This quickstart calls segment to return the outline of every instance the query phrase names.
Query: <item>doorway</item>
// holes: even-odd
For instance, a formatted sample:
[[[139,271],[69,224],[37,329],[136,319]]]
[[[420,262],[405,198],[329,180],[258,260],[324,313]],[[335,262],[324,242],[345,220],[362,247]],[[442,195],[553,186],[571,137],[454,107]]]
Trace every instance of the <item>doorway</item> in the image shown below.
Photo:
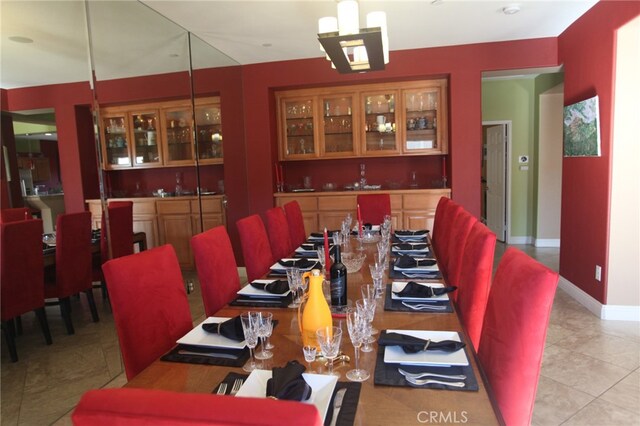
[[[508,157],[510,159],[511,121],[488,121],[483,123],[483,133],[481,185],[482,189],[481,212],[483,222],[495,233],[499,241],[508,243],[508,238],[510,226],[510,178]]]

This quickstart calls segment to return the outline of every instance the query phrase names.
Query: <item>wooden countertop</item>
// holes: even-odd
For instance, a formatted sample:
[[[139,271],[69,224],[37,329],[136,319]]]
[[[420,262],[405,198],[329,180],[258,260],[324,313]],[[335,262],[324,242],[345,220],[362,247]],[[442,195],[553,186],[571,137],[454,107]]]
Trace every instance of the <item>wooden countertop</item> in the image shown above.
[[[189,196],[180,196],[158,197],[151,196],[143,197],[130,197],[112,198],[108,198],[108,201],[147,201],[153,200],[157,201],[174,200],[197,200],[199,196],[195,195]],[[213,195],[202,195],[202,199],[213,199],[220,198],[224,197],[224,194],[215,194]],[[101,199],[88,199],[84,202],[90,203],[101,202]]]
[[[329,191],[318,191],[286,192],[274,193],[274,197],[289,197],[293,196],[300,197],[309,197],[322,195],[323,196],[342,196],[349,195],[372,194],[382,193],[389,194],[429,194],[448,193],[452,190],[449,188],[420,188],[416,189],[409,188],[405,189],[391,189],[369,190],[351,190]]]

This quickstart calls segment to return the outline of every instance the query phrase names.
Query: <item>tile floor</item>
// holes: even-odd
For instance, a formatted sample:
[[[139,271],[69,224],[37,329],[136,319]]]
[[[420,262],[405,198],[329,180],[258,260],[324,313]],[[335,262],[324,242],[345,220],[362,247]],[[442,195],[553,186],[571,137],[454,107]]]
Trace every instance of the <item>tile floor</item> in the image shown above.
[[[635,322],[601,321],[574,300],[562,290],[558,290],[554,301],[533,417],[533,425],[640,425],[640,324]],[[104,387],[121,387],[125,381],[112,315],[96,291],[101,318],[100,323],[92,323],[84,296],[73,301],[73,315],[76,334],[67,337],[57,306],[48,307],[47,311],[54,342],[52,346],[45,345],[33,314],[23,316],[24,333],[18,340],[19,363],[10,363],[2,340],[0,369],[1,411],[0,423],[4,425],[71,425],[69,414],[82,394],[88,389]],[[558,249],[542,249],[529,246],[517,246],[554,270],[558,269]],[[189,297],[194,323],[200,322],[204,315],[197,284]],[[505,248],[502,243],[496,249],[496,265]],[[185,274],[185,281],[197,281],[193,273]]]

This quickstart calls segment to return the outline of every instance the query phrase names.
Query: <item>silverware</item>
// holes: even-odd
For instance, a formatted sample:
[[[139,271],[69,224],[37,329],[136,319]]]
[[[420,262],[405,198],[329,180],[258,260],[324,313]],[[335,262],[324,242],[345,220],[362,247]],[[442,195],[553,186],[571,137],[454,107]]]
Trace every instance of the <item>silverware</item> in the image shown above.
[[[243,384],[243,379],[236,379],[234,382],[234,383],[231,390],[230,395],[235,395],[240,389]]]
[[[451,382],[439,380],[429,379],[415,379],[405,376],[405,378],[409,383],[420,386],[430,384],[440,384],[448,386],[461,388],[466,386],[464,382]]]
[[[215,352],[200,352],[184,350],[179,350],[177,354],[184,355],[190,355],[210,357],[217,358],[231,359],[235,360],[239,358],[239,356],[234,354]]]
[[[345,394],[347,389],[346,388],[342,388],[336,392],[333,405],[333,414],[332,419],[330,423],[330,426],[335,426],[337,421],[338,415],[341,409],[344,397]]]
[[[448,375],[432,373],[427,372],[419,373],[411,373],[404,370],[400,368],[398,368],[399,373],[408,378],[419,379],[425,377],[433,377],[449,379],[456,380],[465,380],[467,376],[463,375]]]
[[[236,298],[235,303],[244,303],[248,304],[259,303],[272,304],[276,304],[280,301],[278,300],[274,300],[248,299],[237,299]]]
[[[402,270],[402,275],[403,275],[409,278],[418,279],[436,279],[436,274],[427,272],[421,273],[410,273],[403,271]]]
[[[227,384],[225,383],[221,383],[218,388],[217,392],[215,393],[218,395],[225,395],[226,393],[227,388]]]
[[[419,304],[410,304],[404,301],[402,301],[402,305],[403,305],[417,311],[426,310],[432,310],[437,311],[446,310],[447,308],[446,306],[438,305],[430,305],[421,303]]]

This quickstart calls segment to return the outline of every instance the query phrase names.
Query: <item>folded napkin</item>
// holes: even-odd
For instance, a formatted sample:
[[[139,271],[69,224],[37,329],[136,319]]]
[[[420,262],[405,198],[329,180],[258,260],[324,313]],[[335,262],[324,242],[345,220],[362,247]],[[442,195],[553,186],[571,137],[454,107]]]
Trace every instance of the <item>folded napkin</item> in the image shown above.
[[[315,265],[316,265],[317,262],[302,258],[298,258],[300,259],[286,260],[280,260],[279,259],[278,264],[284,267],[297,267],[303,269],[309,268]]]
[[[203,329],[207,332],[221,335],[230,339],[241,342],[241,341],[245,340],[244,333],[240,316],[235,317],[220,323],[208,323],[202,324]]]
[[[422,285],[413,281],[409,281],[402,291],[396,292],[394,291],[393,293],[401,297],[429,298],[436,296],[439,296],[454,291],[458,288],[454,286],[450,287],[431,287],[427,285]]]
[[[401,236],[415,236],[424,235],[430,231],[427,230],[396,230],[394,235]]]
[[[413,251],[417,251],[424,250],[428,248],[428,244],[414,244],[404,243],[400,243],[398,244],[394,244],[393,246],[396,250]]]
[[[255,288],[266,291],[273,294],[283,294],[289,291],[289,286],[287,280],[276,280],[270,283],[251,282],[250,285]]]
[[[315,239],[320,238],[324,239],[324,233],[322,232],[312,232],[310,235],[310,237]],[[327,233],[329,239],[331,239],[334,232],[340,232],[340,230],[328,230]]]
[[[401,346],[406,354],[417,353],[424,350],[437,350],[447,352],[455,352],[465,347],[465,343],[451,340],[436,341],[426,340],[404,334],[396,333],[391,333],[383,332],[378,341],[378,346]]]
[[[310,398],[312,391],[311,387],[307,384],[302,375],[306,368],[297,361],[293,360],[288,362],[285,367],[274,367],[272,370],[272,378],[267,381],[266,390],[266,396],[286,400],[304,401]]]
[[[414,268],[424,268],[436,265],[436,261],[432,259],[426,259],[416,258],[407,255],[403,255],[398,257],[394,265],[396,267],[405,269]]]

